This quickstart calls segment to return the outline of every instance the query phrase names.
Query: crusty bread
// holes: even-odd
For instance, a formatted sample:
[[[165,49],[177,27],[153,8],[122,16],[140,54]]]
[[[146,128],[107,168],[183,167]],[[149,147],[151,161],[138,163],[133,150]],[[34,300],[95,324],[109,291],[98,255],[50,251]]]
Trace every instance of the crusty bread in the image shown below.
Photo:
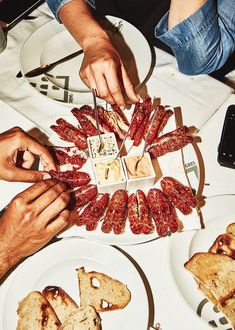
[[[75,310],[71,313],[67,319],[59,328],[59,330],[101,330],[101,321],[99,315],[97,314],[95,309],[91,306],[86,306],[86,307]]]
[[[199,290],[206,295],[206,296],[215,306],[216,304],[217,306],[218,302],[214,296],[208,288],[202,283],[197,281]]]
[[[219,235],[212,245],[209,250],[209,252],[227,255],[234,259],[235,259],[235,223],[231,223],[227,228],[225,233],[221,235]]]
[[[85,272],[84,267],[77,269],[77,273],[80,293],[80,307],[91,305],[99,312],[112,311],[110,310],[122,309],[128,304],[131,298],[130,292],[126,286],[121,282],[106,275],[105,274],[93,271],[91,272]]]
[[[231,258],[225,255],[216,254],[212,253],[196,253],[189,261],[185,263],[185,267],[195,276],[197,280],[204,284],[206,288],[210,290],[214,296],[216,300],[222,303],[227,299],[232,297],[235,293],[235,261]]]
[[[52,330],[57,329],[61,324],[54,311],[47,300],[40,292],[36,291],[32,291],[19,303],[17,311],[19,318],[17,326],[17,330]]]
[[[54,310],[62,325],[64,323],[72,312],[77,311],[78,307],[74,300],[61,288],[57,286],[48,286],[42,291],[42,295],[47,299]]]
[[[235,235],[235,223],[232,223],[228,225],[226,229],[226,232],[232,234],[234,237]]]
[[[213,253],[207,252],[209,253],[197,253],[192,256],[189,261],[185,263],[185,268],[191,272],[194,276],[199,284],[199,288],[207,297],[210,300],[225,314],[231,324],[235,329],[235,260],[228,256],[223,254],[219,254]]]

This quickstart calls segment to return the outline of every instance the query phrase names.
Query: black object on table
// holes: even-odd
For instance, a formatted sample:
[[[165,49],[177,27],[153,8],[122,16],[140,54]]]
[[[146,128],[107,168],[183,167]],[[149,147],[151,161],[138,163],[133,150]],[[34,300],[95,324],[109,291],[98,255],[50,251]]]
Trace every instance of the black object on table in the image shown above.
[[[0,2],[0,24],[3,28],[3,30],[8,31],[20,21],[23,19],[27,19],[29,14],[46,0],[3,0],[1,1]]]

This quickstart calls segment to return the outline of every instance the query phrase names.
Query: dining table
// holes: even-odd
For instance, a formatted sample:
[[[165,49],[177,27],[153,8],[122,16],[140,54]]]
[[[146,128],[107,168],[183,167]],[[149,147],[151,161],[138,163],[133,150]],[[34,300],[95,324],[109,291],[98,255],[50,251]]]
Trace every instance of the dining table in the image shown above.
[[[200,201],[202,201],[201,211],[205,222],[211,218],[234,213],[235,189],[235,174],[234,169],[222,167],[217,160],[218,146],[220,139],[225,114],[228,106],[235,103],[234,89],[208,75],[188,76],[179,72],[175,57],[153,46],[155,61],[151,75],[144,86],[150,96],[160,99],[161,104],[168,105],[180,110],[185,125],[194,127],[197,138],[196,151],[192,147],[186,152],[184,161],[186,170],[193,186],[200,190]],[[51,134],[50,126],[57,116],[66,116],[74,105],[54,100],[33,89],[24,77],[16,77],[21,68],[20,57],[22,46],[30,35],[41,26],[55,19],[46,4],[44,3],[30,14],[31,19],[24,19],[6,33],[7,43],[6,49],[0,55],[0,133],[14,126],[20,126],[27,132],[42,142]],[[196,232],[194,230],[181,232],[162,238],[158,238],[139,244],[120,244],[113,247],[128,258],[140,275],[145,286],[149,306],[148,325],[144,330],[150,329],[157,323],[161,324],[161,330],[207,330],[211,328],[208,322],[203,321],[189,305],[183,296],[183,284],[176,281],[174,273],[176,265],[172,266],[172,248],[177,240],[185,241],[191,239]],[[16,194],[28,187],[30,183],[19,183],[0,181],[0,211],[6,206]],[[10,285],[21,268],[21,264],[12,271],[0,287],[0,329],[5,330],[2,323],[4,310],[4,305]],[[223,324],[220,329],[228,330],[230,326]],[[141,310],[141,302],[137,310]],[[179,249],[183,247],[179,243]],[[230,221],[234,221],[234,216]],[[177,254],[177,249],[173,252]],[[182,268],[182,264],[177,265]]]

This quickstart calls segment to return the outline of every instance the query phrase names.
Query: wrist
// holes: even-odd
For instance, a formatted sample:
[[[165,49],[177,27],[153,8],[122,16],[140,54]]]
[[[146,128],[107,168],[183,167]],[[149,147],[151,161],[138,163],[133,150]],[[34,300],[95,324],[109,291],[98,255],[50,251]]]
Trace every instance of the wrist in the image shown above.
[[[14,249],[10,247],[10,242],[7,242],[5,238],[4,234],[0,229],[0,261],[1,259],[0,268],[0,279],[16,264],[21,260],[21,257],[15,253]]]
[[[85,52],[89,49],[95,48],[98,46],[104,48],[102,47],[110,46],[111,44],[110,40],[107,35],[105,31],[104,30],[104,35],[103,33],[99,34],[96,34],[88,36],[81,41],[80,44],[84,52]]]

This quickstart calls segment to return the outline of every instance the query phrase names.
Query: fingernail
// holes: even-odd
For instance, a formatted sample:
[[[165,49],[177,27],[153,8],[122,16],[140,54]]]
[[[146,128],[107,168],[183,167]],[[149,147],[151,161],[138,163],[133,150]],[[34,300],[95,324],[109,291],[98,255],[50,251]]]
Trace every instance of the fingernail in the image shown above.
[[[43,175],[43,180],[48,179],[52,178],[50,177],[52,176],[48,173],[47,173]]]
[[[125,107],[124,106],[120,106],[120,108],[123,112],[125,109]]]

